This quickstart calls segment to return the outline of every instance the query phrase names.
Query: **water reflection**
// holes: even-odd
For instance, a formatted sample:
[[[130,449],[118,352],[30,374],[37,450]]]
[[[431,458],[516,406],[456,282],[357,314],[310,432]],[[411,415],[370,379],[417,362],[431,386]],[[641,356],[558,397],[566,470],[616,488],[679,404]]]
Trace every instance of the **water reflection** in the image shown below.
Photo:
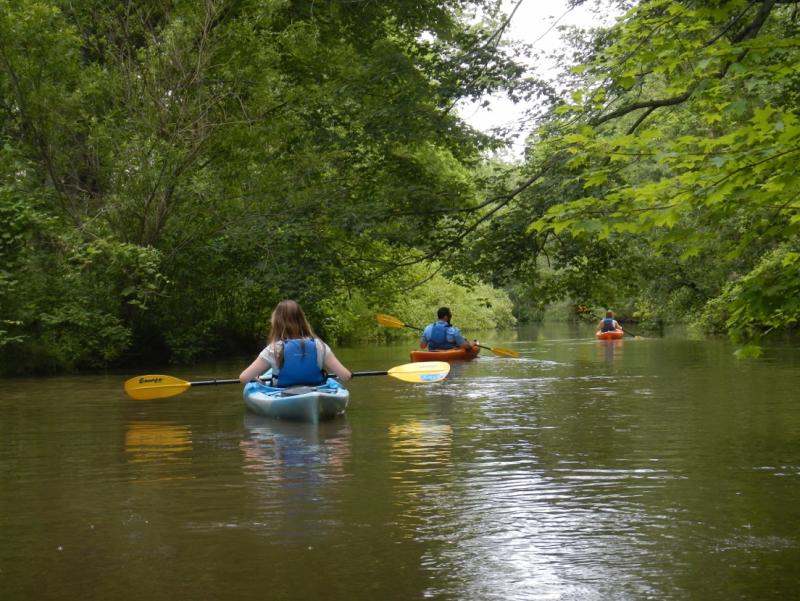
[[[416,387],[385,378],[365,378],[353,383],[353,405],[346,419],[313,426],[245,415],[238,389],[201,387],[180,401],[145,404],[122,400],[118,380],[58,378],[0,382],[0,533],[1,599],[175,599],[324,598],[333,601],[372,599],[586,600],[681,599],[788,599],[796,597],[800,512],[800,413],[797,406],[800,351],[774,348],[766,360],[736,361],[727,342],[650,338],[598,344],[589,328],[576,334],[565,328],[522,338],[513,346],[524,354],[515,360],[483,355],[478,360],[455,365],[446,382]],[[378,369],[407,360],[407,345],[350,349],[341,359],[359,369]],[[235,373],[233,364],[215,368],[216,373]]]
[[[187,459],[186,453],[192,451],[192,438],[191,431],[188,426],[171,423],[159,422],[133,422],[128,425],[125,435],[125,449],[130,463],[173,461],[179,461]]]
[[[617,359],[621,359],[623,350],[623,339],[615,339],[613,340],[597,340],[596,343],[601,348],[603,357],[606,362],[610,363]]]
[[[453,431],[449,424],[428,420],[410,420],[390,426],[389,437],[391,443],[392,463],[391,478],[401,513],[412,525],[418,522],[442,504],[441,497],[447,494],[451,482]],[[413,538],[417,536],[412,527],[408,537]]]
[[[242,460],[242,469],[248,480],[248,485],[259,531],[267,534],[272,541],[283,541],[288,546],[303,545],[313,548],[330,528],[336,529],[336,522],[331,516],[342,501],[339,484],[353,476],[349,466],[352,453],[350,427],[344,418],[315,424],[272,419],[247,413],[245,419],[245,435],[239,444]]]
[[[191,465],[193,445],[191,429],[185,425],[167,422],[129,422],[125,434],[125,451],[128,464],[138,468],[134,482],[147,482],[191,478],[185,469]]]
[[[288,482],[296,480],[306,480],[319,483],[339,477],[344,473],[345,464],[351,454],[351,430],[345,419],[317,424],[277,420],[255,415],[248,412],[245,418],[246,435],[239,445],[243,458],[243,468],[246,473],[258,474],[273,482]]]
[[[452,379],[457,378],[463,373],[466,368],[469,372],[469,362],[465,361],[450,361],[450,370],[448,374],[448,378]],[[479,361],[482,359],[480,357],[478,359],[474,359],[471,361]]]
[[[450,462],[453,432],[451,425],[427,421],[413,420],[390,426],[389,433],[393,451],[397,457],[402,457],[409,462],[414,468],[424,465],[435,465]]]
[[[649,551],[639,538],[626,536],[627,529],[660,529],[667,518],[642,512],[639,498],[659,494],[675,475],[644,459],[644,465],[626,460],[606,466],[601,463],[625,443],[628,409],[612,404],[620,392],[641,381],[637,374],[603,368],[603,363],[623,362],[621,340],[598,344],[593,338],[574,341],[575,354],[565,358],[561,349],[546,362],[527,357],[512,363],[491,360],[465,365],[435,391],[452,399],[451,422],[459,435],[456,445],[448,447],[447,464],[428,460],[439,447],[426,441],[424,421],[393,429],[393,451],[397,481],[404,486],[403,502],[415,505],[402,509],[413,540],[428,544],[422,562],[436,584],[424,591],[424,596],[472,599],[639,598],[651,592],[629,575],[625,586],[617,586],[630,567],[623,558],[638,556],[647,564]]]

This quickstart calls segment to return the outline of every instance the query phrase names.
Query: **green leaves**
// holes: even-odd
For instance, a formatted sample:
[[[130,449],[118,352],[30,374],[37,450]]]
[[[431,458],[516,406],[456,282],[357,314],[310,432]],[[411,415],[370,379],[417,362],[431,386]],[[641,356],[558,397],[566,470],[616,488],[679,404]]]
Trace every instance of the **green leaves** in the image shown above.
[[[800,147],[798,117],[800,45],[789,9],[777,5],[760,12],[743,0],[712,5],[658,0],[639,4],[619,24],[594,39],[596,51],[586,63],[571,69],[582,78],[583,86],[566,92],[572,103],[552,112],[549,121],[530,138],[538,141],[531,153],[538,165],[547,165],[549,157],[569,156],[558,168],[549,168],[537,190],[541,194],[552,187],[563,191],[544,213],[529,221],[528,231],[553,235],[549,242],[556,247],[569,239],[602,241],[634,236],[650,246],[657,266],[659,254],[690,265],[714,262],[715,269],[681,276],[667,285],[697,290],[695,310],[723,295],[734,318],[725,326],[734,338],[744,342],[761,330],[794,328],[800,311],[792,299],[794,275],[774,272],[775,282],[767,284],[767,265],[774,265],[776,248],[789,252],[785,269],[792,269],[798,234],[797,191],[800,187],[800,173],[796,168]],[[734,287],[725,287],[730,279],[739,283]]]
[[[232,346],[236,352],[261,336],[270,304],[288,296],[296,298],[333,333],[342,331],[323,307],[343,305],[352,294],[388,302],[398,289],[386,284],[403,263],[423,262],[460,244],[458,234],[479,201],[470,172],[491,140],[465,126],[452,108],[460,99],[519,84],[521,69],[491,39],[495,28],[466,23],[463,10],[492,3],[417,1],[372,3],[200,2],[177,3],[33,0],[0,0],[0,137],[15,157],[0,164],[0,215],[9,223],[0,236],[0,306],[4,323],[0,344],[30,350],[30,364],[99,365],[119,360],[127,350],[187,360]]]

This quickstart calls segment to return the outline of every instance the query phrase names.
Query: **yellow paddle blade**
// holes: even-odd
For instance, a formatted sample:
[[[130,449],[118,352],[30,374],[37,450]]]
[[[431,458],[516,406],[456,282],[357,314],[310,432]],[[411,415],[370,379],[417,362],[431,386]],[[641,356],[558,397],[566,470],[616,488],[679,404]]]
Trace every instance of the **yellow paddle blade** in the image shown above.
[[[510,349],[502,348],[489,347],[489,349],[496,355],[504,357],[514,358],[518,358],[521,356],[519,352]]]
[[[429,362],[420,362],[410,363],[394,367],[388,370],[387,374],[390,376],[406,382],[419,383],[429,383],[443,380],[448,374],[450,370],[450,363],[439,361],[431,361]]]
[[[142,375],[130,379],[125,382],[124,387],[125,392],[134,399],[141,400],[148,400],[173,396],[180,394],[190,387],[192,383],[167,375]]]
[[[383,314],[377,314],[375,317],[378,324],[386,327],[397,328],[401,328],[405,327],[404,322],[392,316],[387,315]]]

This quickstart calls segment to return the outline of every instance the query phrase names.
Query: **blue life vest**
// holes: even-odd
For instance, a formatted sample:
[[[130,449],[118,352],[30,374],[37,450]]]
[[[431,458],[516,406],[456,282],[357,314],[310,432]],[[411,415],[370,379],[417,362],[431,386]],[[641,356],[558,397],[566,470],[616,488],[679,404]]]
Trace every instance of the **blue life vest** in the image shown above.
[[[442,350],[451,349],[455,347],[453,343],[447,340],[448,329],[452,327],[448,323],[436,322],[431,327],[429,336],[427,336],[428,346],[429,350]]]
[[[613,318],[609,318],[607,317],[603,319],[603,325],[601,330],[602,332],[615,331],[614,320]]]
[[[317,385],[323,383],[326,379],[324,374],[317,364],[317,347],[314,338],[306,338],[304,339],[283,340],[283,364],[279,371],[275,385],[279,387],[286,387],[300,385]]]

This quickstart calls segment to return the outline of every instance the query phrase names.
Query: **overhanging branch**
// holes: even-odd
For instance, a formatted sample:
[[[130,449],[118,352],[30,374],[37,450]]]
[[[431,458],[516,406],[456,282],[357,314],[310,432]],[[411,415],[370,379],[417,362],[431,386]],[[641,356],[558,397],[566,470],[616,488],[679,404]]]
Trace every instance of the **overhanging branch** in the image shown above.
[[[697,82],[687,90],[681,94],[668,98],[646,100],[629,104],[609,113],[600,116],[589,122],[593,127],[641,109],[647,109],[646,113],[640,117],[632,127],[631,132],[635,130],[642,121],[656,109],[681,104],[690,98],[697,86]],[[764,0],[761,4],[757,13],[751,22],[732,38],[732,43],[736,44],[755,38],[763,26],[776,3],[785,4],[795,4],[798,0],[783,0]],[[721,69],[717,77],[721,79],[725,76],[732,61],[728,61]],[[741,13],[735,17],[734,23],[742,17]],[[720,36],[716,36],[712,42],[718,40]],[[742,56],[748,51],[743,50]]]

